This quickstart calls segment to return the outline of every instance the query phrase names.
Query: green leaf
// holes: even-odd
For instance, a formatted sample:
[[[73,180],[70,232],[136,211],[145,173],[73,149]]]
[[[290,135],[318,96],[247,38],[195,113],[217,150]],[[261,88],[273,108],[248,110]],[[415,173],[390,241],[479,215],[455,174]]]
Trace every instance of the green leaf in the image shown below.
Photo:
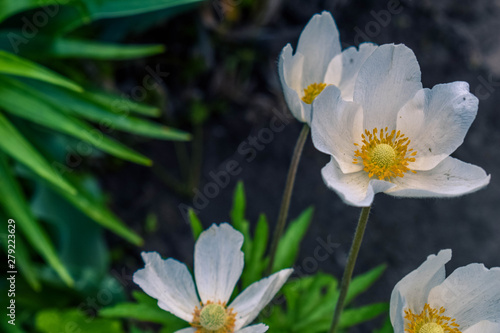
[[[81,117],[97,123],[109,131],[116,129],[148,137],[166,140],[172,140],[185,141],[190,139],[190,135],[182,131],[162,125],[131,116],[128,111],[133,104],[129,101],[125,99],[116,97],[114,101],[109,100],[107,105],[101,104],[105,97],[88,93],[78,94],[45,84],[33,83],[32,86],[54,105],[65,105],[63,111],[70,115]],[[125,108],[121,114],[121,108]]]
[[[42,6],[55,5],[60,5],[62,1],[58,0],[22,0],[10,1],[6,0],[0,2],[0,22],[13,15],[20,12],[25,11],[29,9],[38,7]],[[63,3],[67,3],[73,0],[67,0]]]
[[[67,285],[72,286],[74,281],[58,256],[52,243],[45,231],[40,225],[38,221],[34,218],[23,194],[21,189],[11,173],[5,157],[0,153],[0,196],[2,199],[0,203],[3,207],[5,212],[13,219],[17,222],[16,224],[30,243],[58,274]]]
[[[338,282],[336,278],[328,274],[321,273],[317,273],[314,278],[310,286],[305,290],[303,290],[303,296],[300,303],[300,312],[301,318],[312,318],[316,315],[319,317],[324,315],[331,316],[333,313],[338,296],[338,289],[337,291]]]
[[[46,68],[28,60],[19,57],[13,54],[0,50],[0,73],[25,77],[40,80],[72,90],[79,92],[83,91],[83,89],[75,83],[64,77]]]
[[[104,308],[99,311],[99,316],[106,318],[114,318],[135,319],[141,321],[151,322],[165,325],[173,332],[179,329],[181,329],[187,326],[186,322],[165,311],[158,307],[157,300],[154,299],[141,292],[135,291],[133,293],[134,297],[137,301],[137,303],[121,303],[111,307]]]
[[[377,303],[355,308],[347,309],[343,311],[340,320],[339,327],[342,328],[351,327],[375,318],[376,317],[389,311],[389,303]]]
[[[204,0],[125,0],[121,1],[113,0],[81,0],[74,6],[66,6],[60,8],[58,14],[51,18],[50,22],[44,30],[62,35],[67,33],[85,24],[88,24],[99,19],[123,17],[158,11],[165,9],[175,9],[176,7],[191,4],[201,3]]]
[[[20,233],[15,234],[15,238],[9,237],[7,231],[5,234],[0,234],[0,238],[3,245],[5,251],[8,253],[9,245],[14,245],[16,265],[19,269],[22,275],[26,280],[29,285],[36,291],[41,291],[41,284],[38,277],[33,263],[30,257],[25,239],[21,235]],[[3,230],[8,231],[8,221],[11,221],[0,213],[0,226]]]
[[[349,304],[353,299],[370,288],[381,276],[384,272],[387,266],[383,264],[374,268],[367,272],[357,276],[353,278],[349,286],[349,289],[346,298],[345,304]]]
[[[106,110],[113,112],[122,116],[131,113],[135,113],[140,114],[146,116],[155,117],[159,117],[161,114],[161,110],[157,107],[135,102],[128,98],[124,96],[120,96],[103,92],[96,90],[88,89],[85,94],[86,99],[97,104]]]
[[[69,330],[73,331],[99,333],[124,333],[121,322],[116,320],[103,319],[99,318],[90,318],[86,316],[78,309],[62,310],[50,309],[52,310],[44,310],[37,313],[35,321],[35,325],[38,330],[44,333],[65,332]]]
[[[232,209],[230,213],[231,220],[234,228],[242,233],[244,237],[243,251],[245,254],[245,264],[247,264],[250,256],[246,254],[250,254],[252,250],[252,241],[249,228],[249,222],[245,218],[246,203],[246,199],[243,182],[239,181],[236,186],[234,193],[233,200],[233,205]]]
[[[32,58],[50,57],[55,58],[82,58],[100,60],[123,60],[146,57],[164,52],[164,45],[126,45],[107,43],[89,40],[61,37],[54,37],[38,35],[28,43],[24,44],[19,49],[21,53]],[[21,31],[11,31],[7,34],[17,33],[22,35]],[[12,51],[16,51],[19,46],[15,46]],[[6,35],[5,32],[0,35]]]
[[[246,202],[245,192],[244,189],[244,185],[242,181],[238,181],[234,192],[233,199],[233,205],[230,214],[233,225],[235,229],[242,231],[245,218]]]
[[[125,146],[117,141],[105,136],[99,131],[91,127],[87,124],[75,118],[69,116],[64,113],[58,112],[59,105],[46,101],[43,94],[26,85],[20,81],[4,77],[0,79],[0,106],[9,112],[17,116],[68,135],[70,135],[89,143],[101,150],[120,158],[144,165],[151,165],[151,160]]]
[[[203,230],[203,227],[198,217],[192,208],[189,208],[188,213],[189,218],[190,220],[190,224],[194,240],[196,241]]]
[[[242,287],[245,288],[252,283],[257,281],[261,279],[264,270],[266,266],[267,261],[263,259],[267,246],[269,235],[269,227],[266,216],[263,214],[261,214],[257,223],[253,240],[252,252],[245,255],[249,257],[248,262],[242,275]]]
[[[40,177],[67,193],[71,195],[75,194],[76,190],[45,160],[43,156],[38,153],[32,146],[16,129],[0,111],[0,150],[25,165]]]
[[[340,330],[351,327],[370,320],[388,311],[389,307],[388,303],[377,303],[355,308],[346,309],[342,312],[339,325]],[[305,330],[312,333],[321,332],[326,332],[331,326],[333,310],[332,312],[324,315],[320,318],[313,320],[313,318],[307,318],[310,320],[301,322],[293,327],[293,332],[301,332]],[[309,329],[310,327],[314,327],[314,329]]]
[[[285,268],[292,267],[295,262],[300,246],[300,244],[307,231],[313,216],[314,208],[309,206],[296,220],[291,221],[289,226],[279,242],[272,271],[275,272]]]

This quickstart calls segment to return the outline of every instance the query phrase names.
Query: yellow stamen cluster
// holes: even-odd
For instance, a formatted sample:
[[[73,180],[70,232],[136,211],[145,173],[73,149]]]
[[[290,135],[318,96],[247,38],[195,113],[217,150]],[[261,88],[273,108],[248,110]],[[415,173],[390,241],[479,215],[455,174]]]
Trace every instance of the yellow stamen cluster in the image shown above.
[[[189,324],[196,329],[195,333],[233,333],[235,324],[236,313],[234,313],[232,308],[227,308],[225,303],[208,301],[205,305],[201,304],[201,308],[196,307],[193,314],[193,321]]]
[[[315,98],[324,90],[327,85],[326,83],[313,83],[308,86],[308,87],[304,89],[304,96],[302,97],[302,101],[303,101],[307,104],[312,104]]]
[[[406,322],[405,325],[405,332],[412,333],[462,333],[458,328],[460,326],[454,321],[456,320],[442,314],[446,311],[443,307],[436,309],[430,307],[429,304],[425,304],[424,308],[420,314],[415,314],[409,309],[404,309]]]
[[[362,147],[354,152],[353,164],[357,164],[361,163],[365,166],[363,170],[368,173],[370,178],[374,176],[381,180],[389,180],[394,177],[403,177],[405,173],[409,171],[415,173],[417,172],[408,168],[409,163],[415,161],[414,157],[417,152],[407,148],[411,141],[398,131],[393,130],[390,134],[387,127],[385,129],[381,129],[379,134],[377,128],[373,129],[370,133],[367,129],[362,136]],[[353,145],[360,147],[357,143]]]

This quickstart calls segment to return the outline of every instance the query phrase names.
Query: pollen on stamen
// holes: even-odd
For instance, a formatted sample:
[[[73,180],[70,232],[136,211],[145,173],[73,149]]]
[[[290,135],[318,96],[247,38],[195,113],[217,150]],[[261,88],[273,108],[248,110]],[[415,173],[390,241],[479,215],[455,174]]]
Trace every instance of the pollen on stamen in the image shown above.
[[[404,174],[408,172],[417,173],[408,167],[410,162],[415,162],[416,151],[408,147],[411,141],[400,132],[393,130],[389,133],[388,126],[379,130],[375,127],[371,132],[366,129],[362,135],[361,146],[357,143],[353,143],[358,148],[354,153],[353,164],[363,164],[363,170],[368,173],[370,178],[375,176],[381,180],[389,180],[394,177],[404,177]]]
[[[316,97],[326,88],[327,84],[325,83],[313,83],[308,86],[308,87],[304,89],[304,96],[302,97],[302,101],[303,101],[307,104],[312,104]]]
[[[411,309],[404,309],[405,317],[404,315],[405,323],[405,332],[410,333],[462,333],[459,329],[460,325],[456,323],[456,319],[444,315],[445,311],[446,311],[444,307],[437,309],[430,307],[430,305],[426,303],[421,313],[413,313]]]

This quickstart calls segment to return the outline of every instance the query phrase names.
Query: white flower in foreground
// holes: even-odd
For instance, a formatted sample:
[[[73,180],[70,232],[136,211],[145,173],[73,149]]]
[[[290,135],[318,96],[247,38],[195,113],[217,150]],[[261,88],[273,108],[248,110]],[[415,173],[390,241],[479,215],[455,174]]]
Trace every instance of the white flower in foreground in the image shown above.
[[[248,326],[257,316],[262,309],[269,303],[285,282],[291,273],[293,269],[284,269],[249,286],[227,306],[233,290],[242,272],[244,263],[244,255],[241,249],[244,239],[241,233],[232,228],[229,224],[223,223],[218,226],[214,224],[200,235],[195,245],[194,262],[194,273],[196,281],[196,290],[190,273],[185,265],[173,259],[163,260],[157,252],[141,253],[146,267],[134,273],[133,280],[138,285],[149,295],[158,300],[159,307],[190,323],[191,327],[176,331],[183,333],[259,333],[266,332],[268,327],[263,324]]]
[[[293,49],[289,43],[284,47],[280,56],[278,65],[280,78],[286,101],[292,113],[299,121],[310,123],[311,119],[311,104],[326,86],[333,85],[338,86],[345,100],[352,100],[354,82],[360,67],[366,59],[378,46],[371,43],[365,43],[361,44],[358,51],[354,46],[342,51],[337,27],[330,13],[326,11],[313,16],[300,35],[296,52],[292,55]]]
[[[391,295],[390,308],[390,317],[395,333],[500,333],[500,267],[488,269],[482,264],[474,263],[457,269],[445,279],[445,265],[451,258],[451,250],[441,250],[438,255],[432,255],[418,268],[402,279],[395,287]]]
[[[470,93],[468,84],[462,81],[436,85],[431,89],[423,89],[420,79],[420,68],[413,52],[406,45],[380,45],[364,62],[355,81],[352,101],[343,100],[340,90],[333,86],[327,87],[313,103],[314,114],[311,125],[313,144],[319,150],[332,156],[331,161],[322,170],[323,179],[328,186],[337,192],[346,203],[361,207],[371,205],[375,194],[381,192],[400,197],[451,197],[473,192],[487,185],[491,178],[479,167],[465,163],[448,156],[460,146],[477,113],[478,99]]]

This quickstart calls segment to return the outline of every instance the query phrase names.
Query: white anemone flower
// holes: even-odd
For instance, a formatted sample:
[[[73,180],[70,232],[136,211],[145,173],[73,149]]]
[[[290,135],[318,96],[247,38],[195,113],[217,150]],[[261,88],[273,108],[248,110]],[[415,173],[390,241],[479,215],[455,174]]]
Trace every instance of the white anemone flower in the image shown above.
[[[451,250],[442,250],[437,255],[432,255],[418,268],[402,279],[395,287],[391,295],[390,308],[390,317],[395,333],[500,333],[500,267],[488,269],[482,264],[474,263],[457,269],[445,279],[445,265],[451,258]]]
[[[138,285],[150,296],[158,300],[158,306],[189,323],[192,326],[175,332],[180,333],[262,333],[268,330],[267,325],[261,324],[248,326],[257,316],[262,309],[269,303],[285,282],[291,273],[293,269],[284,269],[249,286],[227,306],[229,300],[242,272],[244,264],[244,255],[241,249],[244,239],[242,234],[234,229],[228,223],[223,223],[218,226],[214,224],[200,235],[195,245],[194,260],[194,274],[196,281],[196,289],[191,275],[185,264],[171,258],[163,260],[157,252],[143,252],[142,256],[146,267],[134,273],[133,280]]]
[[[368,56],[378,47],[373,43],[362,43],[358,49],[351,47],[342,51],[337,27],[333,18],[329,12],[324,12],[314,15],[301,33],[295,54],[289,43],[284,47],[279,58],[279,74],[286,101],[292,113],[298,120],[309,124],[311,120],[311,104],[327,85],[336,85],[340,89],[343,99],[352,100],[354,82],[361,66]]]
[[[477,113],[478,99],[470,93],[468,84],[462,81],[436,85],[431,89],[423,89],[420,79],[420,68],[413,52],[406,45],[380,45],[362,65],[354,85],[353,101],[346,101],[337,87],[327,87],[313,103],[312,140],[317,149],[331,156],[331,160],[321,171],[326,184],[340,195],[344,202],[354,206],[365,207],[371,205],[375,194],[381,192],[400,197],[451,197],[473,192],[487,185],[491,177],[481,168],[448,156],[461,145],[467,132]]]

